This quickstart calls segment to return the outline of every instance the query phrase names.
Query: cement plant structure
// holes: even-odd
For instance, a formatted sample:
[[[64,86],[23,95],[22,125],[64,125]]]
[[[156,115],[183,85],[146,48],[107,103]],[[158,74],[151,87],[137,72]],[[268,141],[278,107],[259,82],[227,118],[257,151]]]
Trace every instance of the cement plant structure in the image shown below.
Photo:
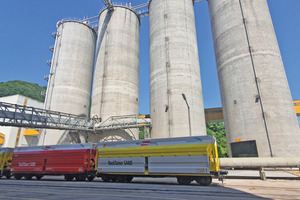
[[[104,121],[113,116],[139,114],[139,36],[140,18],[134,10],[124,6],[113,6],[111,9],[107,8],[102,11],[99,16],[98,37],[97,43],[96,58],[93,89],[91,111],[91,117],[95,117],[100,118],[100,121]],[[97,133],[94,137],[97,135],[101,138],[109,137],[109,135],[115,135],[116,137],[128,139],[138,139],[139,137],[137,129],[126,132],[125,130],[112,131],[107,131],[101,134]]]
[[[223,109],[228,144],[231,155],[236,157],[249,156],[272,157],[299,156],[300,145],[300,131],[280,52],[278,45],[269,10],[268,5],[266,0],[258,0],[254,1],[242,0],[208,0],[213,35]]]
[[[150,113],[152,121],[152,132],[151,136],[154,138],[177,137],[183,136],[206,135],[206,129],[203,103],[197,42],[196,33],[194,12],[193,1],[189,0],[163,1],[159,0],[151,0],[149,3],[149,18],[150,40]],[[187,98],[189,109],[187,109],[187,105],[183,98],[182,94]]]
[[[91,96],[93,70],[96,39],[96,33],[87,23],[75,21],[61,21],[57,23],[57,29],[56,38],[51,65],[45,101],[45,109],[50,110],[64,112],[77,115],[82,115],[88,117],[89,115]],[[46,144],[70,143],[71,140],[68,132],[56,130],[43,130],[40,136],[39,144]],[[76,140],[82,142],[87,142],[82,138]]]
[[[208,0],[220,86],[226,131],[230,155],[234,157],[252,156],[263,157],[286,157],[299,156],[300,132],[274,29],[266,0]],[[92,117],[97,116],[102,122],[113,116],[138,114],[139,72],[139,33],[140,17],[146,14],[139,14],[134,10],[142,6],[130,7],[112,5],[106,0],[106,7],[99,15],[98,35],[94,79],[93,94],[91,99],[91,89],[96,39],[95,31],[85,22],[65,21],[58,23],[58,30],[49,79],[45,108],[76,114],[82,114]],[[153,138],[173,137],[206,134],[195,23],[193,3],[199,1],[187,0],[151,0],[148,5],[150,36],[150,104]],[[121,130],[98,133],[92,137],[95,141],[114,134],[123,139],[137,139],[137,131],[126,132]],[[57,135],[51,134],[42,135],[40,141],[45,144],[54,144],[64,141],[63,135],[60,131]],[[91,114],[89,112],[91,100]]]

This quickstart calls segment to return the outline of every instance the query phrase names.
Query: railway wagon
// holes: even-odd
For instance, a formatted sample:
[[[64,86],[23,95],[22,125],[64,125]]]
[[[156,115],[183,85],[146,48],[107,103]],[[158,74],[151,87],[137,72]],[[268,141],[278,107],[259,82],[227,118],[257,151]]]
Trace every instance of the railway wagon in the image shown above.
[[[0,178],[5,175],[8,180],[11,176],[10,170],[11,166],[12,159],[13,155],[13,148],[0,148]]]
[[[135,177],[143,176],[152,177],[176,177],[179,184],[188,185],[194,180],[199,184],[205,186],[209,185],[212,180],[212,175],[218,175],[219,171],[220,171],[215,137],[211,136],[197,136],[193,137],[173,138],[142,140],[113,142],[105,142],[97,144],[97,155],[98,159],[97,166],[97,176],[102,178],[103,181],[107,182],[111,181],[130,182]]]
[[[87,179],[91,182],[95,177],[95,167],[96,145],[89,143],[87,144],[56,145],[46,146],[24,147],[16,147],[14,151],[11,169],[12,175],[18,180],[23,177],[28,180],[35,176],[39,180],[45,175],[64,175],[65,179],[69,181],[75,179],[79,181],[83,181]]]

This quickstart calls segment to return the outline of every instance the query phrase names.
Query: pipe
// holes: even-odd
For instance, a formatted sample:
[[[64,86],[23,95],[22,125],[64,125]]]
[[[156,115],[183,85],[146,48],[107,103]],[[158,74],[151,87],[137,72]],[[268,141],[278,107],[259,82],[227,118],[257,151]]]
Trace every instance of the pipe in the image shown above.
[[[272,167],[295,167],[299,168],[300,166],[300,157],[292,157],[288,158],[284,157],[246,157],[248,158],[245,157],[241,158],[221,158],[219,159],[220,167],[223,168],[251,168]]]

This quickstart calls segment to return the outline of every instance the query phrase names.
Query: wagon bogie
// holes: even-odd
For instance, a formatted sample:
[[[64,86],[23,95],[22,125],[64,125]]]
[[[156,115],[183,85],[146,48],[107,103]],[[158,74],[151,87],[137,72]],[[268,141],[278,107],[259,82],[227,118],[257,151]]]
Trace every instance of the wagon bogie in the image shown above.
[[[75,177],[75,175],[69,174],[65,175],[64,176],[65,180],[68,181],[72,181]]]
[[[34,175],[26,175],[23,177],[27,180],[31,180],[33,176]]]
[[[212,182],[212,177],[210,176],[202,176],[198,177],[195,179],[198,184],[202,186],[207,186],[211,184]]]
[[[76,181],[85,181],[86,179],[86,174],[82,173],[81,174],[77,174],[75,177]]]
[[[24,175],[19,174],[15,174],[13,175],[16,180],[20,180],[23,176]]]
[[[193,180],[194,182],[194,178],[193,177],[179,176],[177,178],[177,182],[182,185],[189,185]]]
[[[44,176],[40,175],[35,175],[35,176],[37,180],[42,180],[40,179]]]
[[[95,173],[87,175],[88,182],[89,181],[93,181],[95,177]]]

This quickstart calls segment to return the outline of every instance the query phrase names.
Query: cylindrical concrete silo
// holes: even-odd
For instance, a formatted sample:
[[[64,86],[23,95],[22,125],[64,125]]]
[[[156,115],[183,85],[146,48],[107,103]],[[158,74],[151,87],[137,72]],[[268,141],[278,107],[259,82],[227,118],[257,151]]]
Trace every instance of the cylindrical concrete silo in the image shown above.
[[[213,34],[218,73],[220,85],[226,131],[230,153],[233,157],[252,156],[268,157],[273,156],[280,157],[300,155],[299,143],[300,137],[299,128],[281,56],[272,22],[268,6],[266,0],[257,0],[253,1],[245,0],[208,0]]]
[[[95,50],[97,36],[95,32],[87,23],[76,21],[60,21],[57,25],[57,33],[51,67],[45,101],[45,109],[79,115],[89,116],[91,93],[93,71]],[[40,137],[39,144],[56,144],[59,142],[68,143],[68,141],[61,141],[64,131],[45,130]]]
[[[112,10],[104,9],[99,16],[99,24],[96,57],[95,71],[94,75],[93,90],[91,112],[91,117],[97,117],[104,121],[112,116],[129,115],[139,115],[139,32],[140,20],[137,14],[129,8],[124,6],[114,6]],[[128,134],[134,139],[138,139],[138,130],[132,130],[127,132],[123,131],[124,135],[123,138],[128,138]],[[114,136],[114,131],[109,132]],[[120,130],[116,135],[120,136]]]
[[[197,42],[195,25],[193,0],[152,0],[149,5],[150,43],[150,104],[152,124],[152,138],[159,138],[174,137],[194,135],[206,135],[206,130],[203,103]],[[182,94],[186,97],[185,101]]]

